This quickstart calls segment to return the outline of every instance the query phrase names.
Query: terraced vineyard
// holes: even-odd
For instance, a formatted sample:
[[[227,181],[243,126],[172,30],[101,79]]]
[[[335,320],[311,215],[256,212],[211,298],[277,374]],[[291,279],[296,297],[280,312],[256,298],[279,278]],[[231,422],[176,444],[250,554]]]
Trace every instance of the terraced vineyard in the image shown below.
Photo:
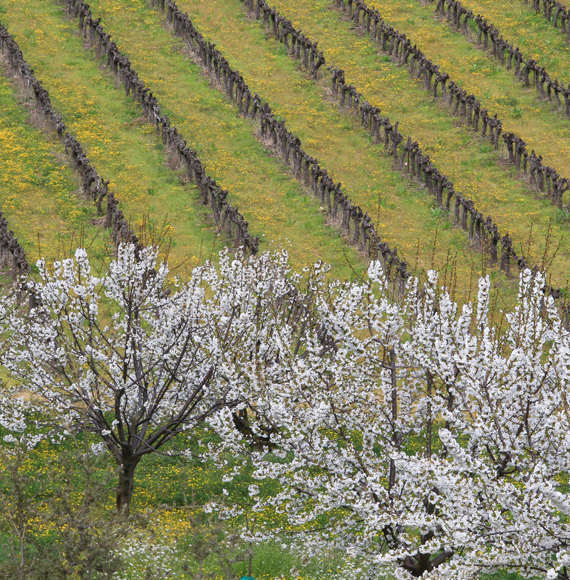
[[[6,223],[2,249],[5,272],[29,268],[41,254],[51,259],[66,255],[75,243],[95,247],[98,256],[109,255],[113,243],[130,237],[144,244],[161,242],[165,256],[184,271],[212,256],[224,245],[243,245],[251,253],[284,247],[298,268],[322,259],[332,265],[332,275],[344,278],[360,274],[371,258],[381,257],[396,287],[434,267],[443,271],[443,281],[461,296],[471,297],[478,274],[489,272],[507,302],[519,268],[547,269],[555,295],[565,295],[570,252],[568,213],[570,208],[570,117],[568,113],[570,52],[561,11],[557,29],[540,10],[523,2],[380,0],[178,0],[93,0],[88,7],[78,0],[1,0],[2,42],[0,204]],[[49,115],[16,58],[16,50],[49,95]],[[89,160],[77,162],[77,150]]]

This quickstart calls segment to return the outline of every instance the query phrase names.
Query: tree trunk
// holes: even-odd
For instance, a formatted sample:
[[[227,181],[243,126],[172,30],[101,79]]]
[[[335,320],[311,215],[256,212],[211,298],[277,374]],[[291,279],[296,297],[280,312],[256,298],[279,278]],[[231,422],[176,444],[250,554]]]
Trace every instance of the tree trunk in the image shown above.
[[[391,348],[389,352],[392,389],[391,397],[392,415],[392,430],[393,428],[392,440],[396,448],[399,450],[399,434],[396,430],[396,424],[398,417],[398,396],[397,385],[396,362],[396,356],[394,348]],[[396,481],[396,471],[394,459],[390,459],[389,486],[389,490],[392,490]]]
[[[117,510],[119,514],[128,518],[134,483],[134,473],[139,460],[138,458],[134,458],[130,455],[124,456],[122,463],[120,466],[119,478],[117,490],[116,501]]]

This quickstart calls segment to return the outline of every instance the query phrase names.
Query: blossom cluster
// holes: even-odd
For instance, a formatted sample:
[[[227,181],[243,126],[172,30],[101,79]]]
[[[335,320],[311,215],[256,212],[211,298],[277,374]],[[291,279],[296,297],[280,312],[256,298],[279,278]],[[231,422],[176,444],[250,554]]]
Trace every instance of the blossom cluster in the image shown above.
[[[403,299],[394,299],[379,262],[371,262],[366,280],[343,282],[327,280],[327,268],[318,263],[303,277],[290,269],[286,253],[247,258],[223,252],[218,266],[210,263],[193,271],[192,280],[167,287],[168,266],[157,264],[158,250],[123,246],[105,276],[93,277],[85,250],[51,268],[39,262],[41,281],[27,283],[33,295],[32,308],[22,311],[13,305],[14,297],[4,297],[3,322],[7,338],[1,360],[27,395],[14,398],[22,408],[11,428],[22,431],[26,405],[66,431],[86,422],[121,466],[117,506],[129,505],[136,458],[158,450],[164,442],[196,435],[196,427],[209,426],[218,436],[202,441],[203,456],[223,462],[228,450],[248,461],[256,480],[278,482],[269,496],[253,483],[248,488],[254,512],[273,508],[297,534],[307,557],[335,548],[361,560],[380,574],[393,573],[398,578],[475,578],[482,572],[506,567],[527,574],[567,579],[570,503],[567,496],[570,432],[567,397],[570,365],[570,335],[540,273],[522,272],[517,305],[504,316],[505,329],[495,326],[489,318],[490,279],[481,278],[476,304],[457,305],[432,270],[425,284],[411,278]],[[247,536],[247,542],[268,537],[258,527]],[[237,460],[224,481],[240,473]],[[239,506],[226,505],[228,513],[239,513]]]

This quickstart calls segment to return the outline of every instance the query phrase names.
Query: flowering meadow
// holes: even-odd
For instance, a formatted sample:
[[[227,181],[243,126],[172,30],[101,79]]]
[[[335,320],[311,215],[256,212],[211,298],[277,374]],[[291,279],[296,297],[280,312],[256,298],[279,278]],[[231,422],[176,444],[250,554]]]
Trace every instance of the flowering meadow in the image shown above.
[[[251,127],[237,116],[231,106],[178,51],[171,51],[177,42],[147,13],[144,19],[129,21],[136,13],[137,3],[109,3],[102,7],[109,11],[109,22],[105,21],[113,37],[126,52],[171,119],[196,148],[211,174],[236,197],[235,204],[244,211],[253,232],[272,243],[288,246],[299,266],[307,266],[320,256],[349,272],[339,244],[343,245],[333,231],[328,232],[317,206],[308,214],[302,190],[277,162],[268,157],[251,133]],[[40,18],[51,25],[44,34],[52,35],[50,44],[60,57],[68,59],[67,65],[47,56],[43,57],[44,70],[33,61],[39,75],[47,82],[51,75],[54,80],[50,88],[56,106],[70,113],[68,123],[88,149],[92,159],[107,175],[126,214],[139,221],[147,213],[155,224],[168,224],[173,242],[170,252],[173,257],[192,266],[201,259],[216,253],[214,238],[203,229],[203,211],[196,202],[193,190],[187,193],[164,163],[161,145],[153,135],[153,129],[140,118],[141,114],[104,71],[94,55],[84,49],[71,21],[64,15],[60,6],[48,0],[32,4],[12,3],[8,17],[18,41],[33,54],[34,41],[18,35],[18,26],[25,30],[32,18]],[[72,67],[81,80],[61,73],[61,66]],[[347,258],[352,262],[359,261],[350,250],[346,248]],[[153,34],[151,50],[145,35]],[[121,42],[121,31],[131,35]],[[270,193],[262,205],[255,202]],[[118,30],[113,26],[122,22],[123,26]],[[188,248],[193,248],[191,257],[187,255]]]
[[[71,170],[64,161],[58,150],[58,145],[50,139],[38,128],[31,125],[29,112],[18,103],[20,91],[4,77],[0,76],[0,176],[0,208],[26,248],[31,264],[42,256],[53,260],[67,256],[79,244],[91,247],[94,256],[109,253],[106,249],[108,242],[87,220],[95,215],[94,208],[77,194],[79,187]]]
[[[88,490],[92,495],[89,505],[85,500],[87,488],[80,469],[68,462],[77,460],[75,443],[52,443],[43,440],[31,451],[26,451],[15,481],[23,488],[22,503],[26,503],[26,546],[31,554],[47,551],[48,579],[60,579],[62,559],[59,552],[63,543],[68,550],[66,556],[73,566],[73,560],[89,552],[89,543],[82,545],[76,538],[83,510],[96,535],[100,530],[109,533],[109,524],[117,527],[105,554],[114,569],[111,576],[116,580],[145,580],[149,577],[167,580],[188,580],[197,572],[193,550],[204,538],[211,540],[204,564],[204,577],[225,580],[227,573],[215,550],[214,540],[221,544],[223,536],[241,530],[244,521],[238,517],[212,525],[214,518],[202,508],[203,504],[212,503],[246,506],[251,478],[245,475],[223,484],[224,471],[211,464],[178,457],[153,456],[140,465],[133,505],[133,516],[129,527],[114,518],[114,486],[115,468],[106,456],[94,457],[91,469],[98,482],[98,488]],[[275,578],[332,579],[349,562],[332,549],[327,558],[308,562],[295,545],[293,531],[275,511],[270,509],[259,512],[249,511],[259,529],[288,529],[289,533],[256,544],[252,554],[252,564],[256,579],[271,580]],[[10,479],[14,465],[13,445],[3,442],[0,452],[0,502],[7,515],[14,507],[14,480]],[[18,578],[10,565],[10,539],[14,537],[6,518],[0,518],[0,574],[12,569],[10,577]],[[248,575],[248,543],[238,542],[232,578]],[[40,566],[32,566],[28,578],[41,577]],[[68,513],[61,514],[57,508],[66,501]],[[95,445],[97,440],[87,437],[88,445]],[[85,440],[79,435],[79,450]],[[75,577],[83,578],[82,572]],[[75,564],[76,571],[82,567]]]

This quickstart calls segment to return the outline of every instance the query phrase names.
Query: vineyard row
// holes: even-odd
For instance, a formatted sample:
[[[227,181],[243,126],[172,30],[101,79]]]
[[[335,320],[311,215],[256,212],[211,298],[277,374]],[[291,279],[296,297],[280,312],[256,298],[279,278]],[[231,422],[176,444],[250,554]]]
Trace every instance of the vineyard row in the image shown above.
[[[510,163],[516,167],[519,176],[526,178],[557,207],[561,209],[565,205],[566,212],[570,212],[570,199],[567,204],[563,203],[563,194],[570,189],[570,179],[559,175],[556,169],[542,163],[542,155],[537,155],[534,150],[529,153],[524,140],[512,132],[503,132],[503,121],[495,114],[490,114],[487,109],[481,107],[481,102],[473,95],[466,92],[421,51],[417,46],[412,44],[408,38],[383,20],[378,10],[369,8],[363,0],[337,0],[337,5],[353,19],[356,26],[360,26],[360,11],[364,13],[362,19],[362,26],[381,47],[383,51],[390,55],[399,65],[409,65],[412,77],[423,80],[424,88],[428,91],[432,91],[431,82],[434,77],[433,96],[437,98],[437,88],[440,83],[442,90],[442,97],[451,108],[455,96],[455,106],[452,111],[453,115],[459,114],[467,119],[467,126],[478,132],[480,118],[482,122],[481,134],[485,139],[489,127],[489,138],[494,144],[494,148],[498,150],[501,133],[507,149]],[[449,80],[449,97],[446,98],[446,84]],[[414,70],[418,63],[417,74]]]
[[[66,5],[70,15],[78,19],[80,28],[89,39],[93,48],[100,54],[104,53],[111,70],[124,87],[126,95],[131,95],[132,99],[140,104],[148,121],[154,125],[158,135],[161,135],[165,145],[175,156],[178,162],[185,165],[188,179],[194,181],[200,190],[203,202],[211,207],[214,220],[229,237],[234,239],[236,244],[243,247],[246,252],[253,254],[258,253],[259,239],[249,233],[248,224],[242,215],[226,200],[229,192],[221,188],[214,179],[207,175],[203,165],[195,151],[187,146],[187,142],[176,127],[171,126],[168,116],[162,114],[158,101],[133,68],[128,57],[121,53],[117,45],[105,31],[99,20],[93,18],[89,5],[80,0],[66,0]]]
[[[558,26],[558,18],[560,18],[561,27],[562,31],[566,33],[567,40],[570,41],[570,9],[557,0],[542,0],[542,15],[557,28]],[[533,8],[535,10],[539,13],[541,13],[540,0],[532,0]],[[528,4],[528,0],[525,0],[525,4]]]
[[[488,254],[491,264],[496,264],[499,260],[497,247],[500,240],[502,249],[500,261],[501,270],[510,275],[511,262],[515,263],[520,270],[528,266],[524,257],[517,255],[513,247],[513,242],[509,234],[501,235],[497,226],[489,215],[486,220],[473,202],[454,189],[453,184],[445,175],[434,166],[428,155],[423,155],[418,143],[410,138],[404,144],[401,157],[397,149],[404,138],[398,130],[398,123],[392,125],[387,117],[382,117],[379,108],[372,106],[355,87],[346,82],[343,71],[332,66],[327,66],[332,74],[332,94],[340,103],[356,110],[362,123],[376,142],[384,141],[386,147],[389,147],[394,158],[395,167],[420,179],[443,209],[444,189],[447,196],[445,206],[449,211],[452,197],[455,195],[454,222],[467,231],[473,246]],[[284,17],[264,0],[241,0],[246,3],[246,8],[267,26],[268,30],[287,48],[290,55],[295,58],[301,58],[304,65],[312,72],[316,63],[326,64],[324,53],[318,50],[317,45],[295,28],[291,21]],[[380,135],[380,127],[383,127],[384,136]],[[291,47],[288,43],[291,36]],[[172,0],[164,0],[167,4]]]
[[[293,170],[296,178],[313,192],[334,221],[340,213],[339,225],[352,242],[371,256],[379,255],[403,282],[408,276],[406,265],[386,243],[380,241],[371,219],[360,207],[353,204],[318,161],[303,150],[300,140],[285,127],[285,123],[274,116],[268,103],[263,103],[257,94],[253,95],[239,73],[233,70],[213,45],[207,43],[185,15],[194,32],[188,38],[188,31],[181,32],[176,14],[183,15],[171,0],[153,0],[168,10],[168,17],[175,29],[194,49],[195,55],[216,79],[224,84],[226,93],[238,106],[243,116],[260,117],[262,137],[270,140],[273,147]],[[511,259],[521,268],[527,267],[525,259],[514,252],[510,236],[501,236],[490,216],[485,220],[472,201],[455,192],[449,179],[435,168],[428,155],[423,155],[417,143],[408,138],[400,154],[399,147],[403,139],[396,122],[393,126],[387,117],[382,117],[379,110],[366,102],[353,86],[347,84],[341,70],[329,67],[332,73],[332,92],[340,104],[357,110],[361,121],[376,142],[382,141],[391,151],[395,166],[421,180],[435,198],[439,206],[450,210],[451,200],[455,194],[454,222],[468,232],[472,245],[488,253],[492,264],[498,263],[497,242],[502,241],[501,269],[509,273]],[[66,0],[69,12],[79,19],[81,28],[98,54],[105,53],[110,68],[125,88],[125,92],[142,105],[147,120],[155,126],[164,143],[181,163],[186,163],[188,175],[198,185],[205,203],[210,205],[216,222],[232,236],[232,213],[218,200],[228,194],[200,171],[204,169],[193,151],[188,149],[177,129],[171,126],[166,115],[162,115],[156,99],[134,71],[127,57],[120,53],[116,45],[104,31],[99,21],[94,21],[89,6],[78,0]],[[288,20],[271,14],[271,8],[263,0],[258,0],[256,10],[263,13],[264,20],[274,33],[314,76],[325,63],[324,54],[311,41],[294,29],[284,33]],[[244,223],[247,235],[247,223],[238,213],[237,231],[233,236],[254,254],[257,249],[257,239],[250,236],[251,244],[239,229]],[[486,112],[481,114],[484,137],[489,126],[491,140],[497,145],[501,129]],[[96,183],[94,198],[101,214],[101,204],[108,182],[90,182],[83,173],[84,191],[90,192],[91,183]],[[561,190],[549,174],[543,180],[551,196]],[[111,193],[108,205],[117,213],[116,202]],[[478,118],[473,113],[472,124],[477,128]],[[293,41],[290,50],[287,37],[290,32]],[[412,57],[412,75],[418,58]],[[440,81],[444,98],[446,96],[445,83]],[[531,180],[536,178],[531,159]],[[431,91],[431,74],[425,87]],[[390,55],[401,58],[397,48]],[[63,139],[66,143],[73,152],[72,141]],[[427,75],[420,65],[421,75],[425,79]],[[433,90],[437,95],[437,78]],[[253,7],[253,0],[244,0],[249,4]],[[396,44],[389,38],[390,48]],[[518,156],[523,158],[526,174],[526,157]],[[337,0],[344,8],[344,0]],[[444,190],[448,196],[444,203]],[[385,134],[380,136],[380,126]],[[356,20],[359,25],[358,10]]]
[[[35,105],[46,124],[57,133],[59,139],[64,145],[73,167],[82,180],[83,193],[87,196],[92,198],[97,205],[98,213],[102,215],[102,201],[107,196],[107,208],[105,222],[105,227],[111,228],[112,237],[115,243],[128,242],[140,246],[137,236],[131,231],[114,195],[109,189],[109,181],[102,178],[91,163],[79,141],[67,131],[66,126],[61,115],[53,109],[49,94],[36,77],[33,70],[27,63],[21,50],[6,28],[0,22],[0,49],[6,53],[8,63],[13,73],[19,78],[23,86],[34,99]],[[27,273],[29,269],[23,248],[13,241],[9,243],[14,250],[6,249],[13,254],[14,264],[12,271],[14,276]]]

